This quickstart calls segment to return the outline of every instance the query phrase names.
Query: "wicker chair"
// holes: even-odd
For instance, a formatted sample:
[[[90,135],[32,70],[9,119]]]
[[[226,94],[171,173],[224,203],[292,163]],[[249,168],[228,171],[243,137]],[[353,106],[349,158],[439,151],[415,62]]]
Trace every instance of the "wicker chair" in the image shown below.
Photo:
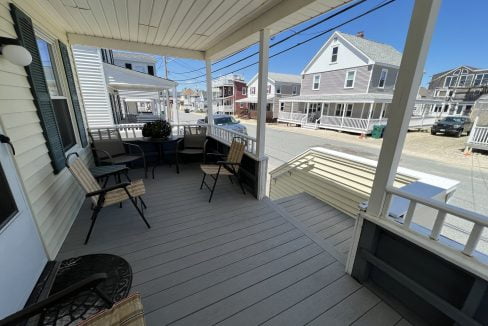
[[[143,181],[141,180],[116,184],[102,189],[99,184],[79,157],[77,153],[71,153],[66,159],[66,163],[67,167],[86,193],[86,197],[91,199],[93,212],[91,218],[91,224],[84,243],[87,244],[89,239],[98,215],[101,209],[108,206],[121,203],[129,199],[138,212],[145,224],[151,228],[144,215],[144,208],[147,208],[141,196],[146,193]],[[71,155],[75,155],[78,157],[70,161]],[[141,207],[138,206],[138,201],[140,201]]]
[[[147,165],[144,152],[140,146],[133,143],[123,142],[120,133],[117,129],[112,129],[102,129],[95,132],[89,132],[90,139],[98,162],[101,164],[112,164],[110,165],[129,164],[142,159],[146,178],[147,178]],[[128,153],[127,154],[125,146],[134,149],[138,154]]]
[[[184,137],[177,142],[176,159],[176,170],[179,174],[179,162],[182,155],[199,155],[203,157],[203,161],[205,164],[206,146],[207,142],[206,135],[206,130],[207,130],[205,126],[184,126]]]
[[[213,195],[219,176],[228,176],[232,184],[232,176],[234,176],[237,180],[243,193],[246,194],[238,173],[246,145],[243,139],[235,137],[231,144],[227,157],[222,157],[220,161],[218,161],[214,164],[202,164],[200,167],[203,173],[203,177],[200,189],[202,189],[204,185],[211,191],[209,202],[211,202]],[[205,182],[207,176],[210,176],[214,181],[212,187]],[[213,153],[209,155],[217,155],[222,156],[222,155]]]

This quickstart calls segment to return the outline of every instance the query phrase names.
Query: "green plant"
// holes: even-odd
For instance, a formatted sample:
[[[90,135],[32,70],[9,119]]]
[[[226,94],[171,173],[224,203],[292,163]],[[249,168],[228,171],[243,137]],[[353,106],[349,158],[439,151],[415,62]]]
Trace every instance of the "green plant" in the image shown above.
[[[161,120],[153,122],[149,122],[144,125],[142,129],[142,135],[145,137],[159,138],[166,139],[171,135],[172,129],[172,128],[169,122],[162,120]]]

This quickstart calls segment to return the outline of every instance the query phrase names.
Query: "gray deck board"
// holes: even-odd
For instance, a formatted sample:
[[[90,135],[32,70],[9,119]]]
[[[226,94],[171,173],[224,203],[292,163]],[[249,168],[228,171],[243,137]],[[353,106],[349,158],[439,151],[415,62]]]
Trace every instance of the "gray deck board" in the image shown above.
[[[199,189],[201,175],[195,165],[187,165],[178,176],[172,168],[158,167],[155,179],[144,179],[147,192],[144,198],[148,206],[146,216],[152,228],[148,230],[128,202],[122,208],[112,207],[103,209],[88,245],[82,245],[89,226],[90,206],[86,201],[57,258],[61,259],[73,256],[92,253],[110,253],[120,255],[131,264],[133,272],[132,292],[141,292],[147,325],[179,324],[184,325],[255,325],[262,324],[287,325],[302,325],[309,322],[336,321],[343,324],[354,322],[359,325],[401,323],[403,319],[367,289],[345,274],[342,256],[348,250],[352,235],[351,219],[327,205],[305,194],[300,194],[278,201],[280,209],[268,200],[258,201],[248,195],[243,195],[237,185],[230,184],[226,178],[220,180],[212,203],[208,203],[209,191]],[[130,171],[134,180],[142,171]],[[314,225],[317,233],[310,231]]]
[[[309,195],[303,193],[290,197],[290,200],[282,199],[275,202],[293,218],[299,221],[308,228],[307,229],[315,233],[324,240],[326,244],[332,247],[341,255],[347,256],[350,247],[354,229],[354,219],[348,216],[342,212],[319,200]]]

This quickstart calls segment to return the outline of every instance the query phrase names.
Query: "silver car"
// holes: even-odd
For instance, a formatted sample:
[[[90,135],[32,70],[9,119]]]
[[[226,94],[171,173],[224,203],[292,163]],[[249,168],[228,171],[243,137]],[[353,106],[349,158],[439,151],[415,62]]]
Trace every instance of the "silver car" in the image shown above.
[[[214,116],[214,125],[216,125],[242,134],[247,135],[247,128],[232,116],[228,115],[216,115],[218,116]],[[207,124],[208,122],[208,117],[204,118],[206,119],[200,119],[196,122],[199,124]]]

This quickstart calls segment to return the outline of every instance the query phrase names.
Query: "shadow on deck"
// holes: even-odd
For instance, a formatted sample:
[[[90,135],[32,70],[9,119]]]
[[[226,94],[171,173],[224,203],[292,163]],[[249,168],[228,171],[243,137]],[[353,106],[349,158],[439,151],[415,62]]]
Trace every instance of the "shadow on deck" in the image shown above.
[[[196,165],[184,165],[178,176],[172,168],[158,167],[155,180],[145,179],[147,193],[144,198],[148,206],[147,217],[152,227],[148,231],[134,209],[127,204],[121,209],[115,206],[103,209],[87,246],[82,244],[89,225],[89,202],[85,203],[60,252],[58,259],[92,253],[110,253],[122,256],[131,264],[134,273],[132,291],[142,293],[147,325],[181,324],[192,325],[225,324],[230,325],[301,325],[305,324],[326,325],[408,325],[396,311],[344,272],[344,265],[337,253],[345,254],[351,225],[347,221],[335,229],[343,247],[336,247],[324,237],[300,227],[309,218],[320,216],[320,207],[316,207],[304,217],[287,213],[293,200],[276,204],[267,199],[259,201],[249,195],[243,195],[237,185],[224,178],[219,182],[212,203],[208,204],[209,191],[199,189],[201,176]],[[132,179],[143,173],[135,169],[131,173]],[[340,222],[330,219],[331,224]],[[323,208],[330,213],[330,207]]]

